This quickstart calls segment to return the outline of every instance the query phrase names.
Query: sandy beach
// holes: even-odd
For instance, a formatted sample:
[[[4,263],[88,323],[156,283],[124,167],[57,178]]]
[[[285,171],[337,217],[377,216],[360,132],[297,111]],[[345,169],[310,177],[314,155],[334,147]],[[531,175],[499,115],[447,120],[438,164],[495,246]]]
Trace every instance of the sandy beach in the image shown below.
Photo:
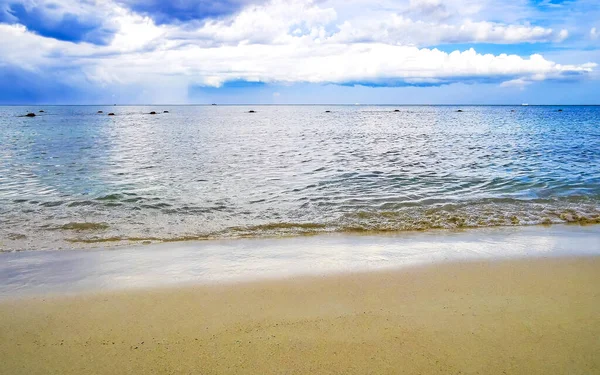
[[[268,280],[242,283],[89,293],[74,296],[9,299],[0,303],[0,374],[169,374],[173,373],[218,374],[429,374],[434,373],[475,374],[592,374],[600,371],[600,256],[445,263],[390,271]]]
[[[452,0],[323,1],[319,0],[0,0],[0,375],[334,375],[600,375],[600,0]]]

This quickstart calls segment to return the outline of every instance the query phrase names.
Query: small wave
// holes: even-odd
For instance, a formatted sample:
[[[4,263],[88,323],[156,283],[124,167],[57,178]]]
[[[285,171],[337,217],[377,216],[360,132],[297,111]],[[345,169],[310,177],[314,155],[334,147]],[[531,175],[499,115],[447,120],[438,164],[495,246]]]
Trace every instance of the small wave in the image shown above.
[[[221,231],[202,234],[163,237],[151,236],[144,237],[136,236],[112,236],[102,237],[100,236],[69,238],[65,241],[72,243],[81,243],[90,244],[110,242],[176,242],[195,241],[215,239],[236,238],[269,237],[274,237],[286,235],[299,235],[324,232],[328,231],[328,226],[324,224],[314,223],[287,223],[273,223],[250,226],[231,227]]]
[[[64,224],[57,228],[61,230],[84,231],[90,231],[105,230],[111,227],[105,223],[83,222],[71,222]]]
[[[67,238],[66,240],[67,242],[76,243],[83,243],[88,244],[116,242],[127,241],[127,239],[124,239],[120,237],[108,237],[106,238],[88,238],[90,239],[82,238]]]
[[[447,204],[434,207],[412,207],[396,211],[358,211],[345,214],[338,222],[340,228],[358,228],[371,231],[412,231],[416,230],[470,228],[501,226],[536,225],[543,224],[566,223],[593,224],[600,223],[600,208],[594,205],[573,207],[554,207],[538,203],[528,203],[498,204],[493,202],[484,204]]]
[[[278,222],[256,225],[231,227],[217,231],[177,236],[117,236],[109,235],[105,237],[95,235],[91,237],[84,235],[79,237],[65,239],[71,243],[95,244],[120,242],[125,243],[147,243],[197,241],[220,239],[282,237],[313,235],[323,233],[358,233],[365,234],[413,232],[419,231],[471,229],[487,227],[545,225],[564,223],[585,225],[600,224],[600,212],[586,214],[572,210],[548,212],[546,216],[540,216],[535,218],[525,215],[490,213],[484,216],[453,212],[434,212],[417,217],[413,217],[397,212],[358,212],[328,223],[304,223]],[[64,226],[61,228],[74,230],[85,223]],[[92,229],[107,229],[102,226]]]
[[[291,229],[302,230],[311,230],[324,229],[328,226],[326,224],[314,223],[304,223],[276,222],[272,223],[250,226],[238,227],[233,227],[229,229],[230,231],[259,232],[266,231],[287,230]]]
[[[158,203],[156,204],[145,204],[141,205],[142,208],[153,209],[164,209],[173,206],[167,203]]]
[[[62,201],[51,201],[49,202],[44,202],[39,204],[40,206],[47,207],[55,207],[63,205],[66,202]]]
[[[9,239],[12,240],[23,240],[27,238],[27,236],[23,234],[19,233],[9,233],[5,236]]]
[[[89,238],[67,238],[66,241],[72,243],[97,244],[101,243],[120,242],[125,242],[129,243],[134,242],[142,243],[163,242],[177,242],[194,241],[205,240],[210,239],[210,236],[203,236],[191,236],[169,237],[165,237],[165,238],[149,236],[150,237],[134,237],[120,236],[100,237],[96,236]]]
[[[96,200],[104,201],[109,200],[119,200],[123,198],[123,195],[119,194],[109,194],[104,196],[96,198]]]
[[[135,198],[130,198],[124,199],[121,201],[128,203],[134,203],[139,202],[145,200],[141,197],[133,197]]]
[[[87,200],[85,201],[78,201],[72,202],[67,205],[68,207],[72,207],[89,206],[94,205],[95,203],[91,201],[87,201]]]

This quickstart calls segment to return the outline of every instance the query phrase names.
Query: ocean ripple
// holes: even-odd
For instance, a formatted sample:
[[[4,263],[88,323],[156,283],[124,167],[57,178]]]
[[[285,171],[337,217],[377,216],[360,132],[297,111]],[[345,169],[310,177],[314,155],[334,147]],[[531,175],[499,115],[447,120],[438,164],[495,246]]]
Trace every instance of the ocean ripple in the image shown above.
[[[143,242],[199,240],[221,238],[304,235],[327,232],[382,232],[566,223],[593,224],[600,222],[600,107],[584,106],[557,112],[555,107],[460,107],[465,111],[457,115],[457,107],[431,106],[405,108],[394,114],[395,107],[339,106],[326,117],[321,106],[266,106],[255,116],[247,116],[249,108],[232,106],[183,106],[169,108],[169,115],[150,117],[143,114],[159,107],[110,107],[118,116],[111,118],[94,114],[107,108],[88,106],[46,108],[53,115],[32,119],[18,118],[20,107],[3,107],[0,128],[0,251],[67,248]]]

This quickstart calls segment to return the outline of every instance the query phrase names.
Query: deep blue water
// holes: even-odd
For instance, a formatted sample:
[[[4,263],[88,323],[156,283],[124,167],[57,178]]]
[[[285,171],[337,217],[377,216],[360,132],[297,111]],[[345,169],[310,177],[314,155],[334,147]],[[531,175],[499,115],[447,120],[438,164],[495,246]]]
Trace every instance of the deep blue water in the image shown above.
[[[0,107],[0,250],[82,247],[129,242],[290,235],[335,231],[398,231],[569,222],[600,223],[600,107],[506,106],[328,106],[136,106],[132,107],[70,106],[25,107]],[[18,117],[35,110],[36,118]]]

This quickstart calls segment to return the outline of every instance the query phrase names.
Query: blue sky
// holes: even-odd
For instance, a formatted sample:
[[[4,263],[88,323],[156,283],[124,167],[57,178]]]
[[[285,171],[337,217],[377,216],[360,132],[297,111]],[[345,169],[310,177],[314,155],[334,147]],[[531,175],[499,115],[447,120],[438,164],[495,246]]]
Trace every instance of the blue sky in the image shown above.
[[[198,0],[0,0],[0,104],[94,104],[99,103],[138,104],[249,103],[268,104],[319,103],[342,104],[362,103],[415,104],[599,104],[600,22],[600,2],[596,0],[402,0],[228,0],[220,1]]]

